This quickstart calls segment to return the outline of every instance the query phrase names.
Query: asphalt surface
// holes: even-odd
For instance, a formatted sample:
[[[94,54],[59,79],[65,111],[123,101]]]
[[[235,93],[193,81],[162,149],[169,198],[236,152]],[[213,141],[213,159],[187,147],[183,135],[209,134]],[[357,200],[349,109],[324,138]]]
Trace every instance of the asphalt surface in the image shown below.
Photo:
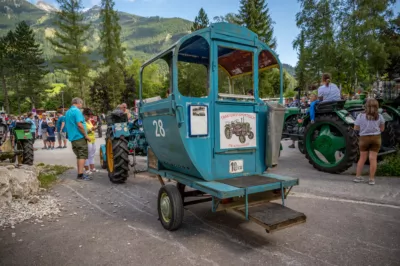
[[[76,173],[72,170],[63,175],[50,193],[60,200],[63,210],[58,220],[35,224],[28,221],[0,232],[0,265],[400,265],[400,178],[378,178],[375,186],[352,183],[354,169],[350,169],[347,174],[331,175],[315,171],[297,149],[290,150],[286,148],[290,143],[285,142],[279,165],[273,172],[299,178],[301,184],[293,189],[286,202],[288,207],[307,214],[307,222],[269,235],[259,226],[251,222],[247,222],[232,212],[211,213],[210,203],[189,206],[185,209],[183,226],[177,231],[170,232],[163,229],[158,219],[156,199],[160,184],[152,175],[145,173],[130,176],[126,184],[114,185],[110,183],[104,170],[94,176],[94,180],[90,182],[77,182]],[[35,155],[36,162],[75,165],[73,152],[69,148],[64,150],[44,151],[38,150]],[[144,163],[145,159],[141,157],[140,162]],[[98,145],[103,141],[98,138]]]

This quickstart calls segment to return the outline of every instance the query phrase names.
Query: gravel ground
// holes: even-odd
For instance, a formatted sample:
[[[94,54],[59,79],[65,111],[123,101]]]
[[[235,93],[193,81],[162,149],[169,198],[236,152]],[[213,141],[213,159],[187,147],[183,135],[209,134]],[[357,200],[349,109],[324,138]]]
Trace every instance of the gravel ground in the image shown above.
[[[50,192],[50,196],[59,200],[61,212],[49,220],[44,218],[40,220],[31,219],[9,228],[0,231],[0,265],[186,265],[341,265],[400,265],[400,178],[377,178],[377,185],[357,184],[352,183],[351,169],[347,174],[331,175],[315,171],[297,150],[285,149],[290,143],[285,141],[279,167],[273,170],[277,173],[300,178],[300,185],[294,188],[287,201],[287,207],[307,214],[307,222],[269,235],[255,223],[247,222],[232,212],[211,213],[209,203],[186,207],[182,228],[175,232],[169,232],[163,229],[158,219],[156,198],[160,185],[154,176],[144,173],[129,178],[125,185],[111,185],[104,170],[97,174],[92,182],[77,182],[74,170],[69,171],[61,177],[59,182]],[[37,151],[36,159],[45,163],[60,162],[71,165],[75,164],[72,151],[67,149],[56,151]],[[139,162],[145,163],[142,157]]]

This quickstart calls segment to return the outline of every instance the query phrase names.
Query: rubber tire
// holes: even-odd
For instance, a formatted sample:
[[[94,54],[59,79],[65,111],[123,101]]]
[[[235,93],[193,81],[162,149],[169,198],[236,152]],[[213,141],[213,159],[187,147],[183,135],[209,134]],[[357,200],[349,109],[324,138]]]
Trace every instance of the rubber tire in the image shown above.
[[[316,169],[320,171],[329,173],[334,174],[339,174],[345,171],[351,167],[356,161],[358,157],[359,152],[358,145],[358,139],[356,135],[352,126],[345,123],[341,118],[334,114],[328,114],[326,115],[320,115],[316,117],[314,124],[309,123],[305,129],[304,134],[303,140],[305,143],[307,141],[307,134],[311,127],[317,124],[328,122],[335,124],[336,126],[341,132],[346,139],[346,153],[345,157],[337,166],[328,168],[321,166],[317,163],[313,161],[307,149],[306,143],[305,144],[305,155],[311,165]]]
[[[232,135],[232,130],[229,128],[225,128],[224,132],[225,134],[226,139],[231,139],[233,134]]]
[[[174,231],[178,229],[181,225],[183,221],[183,217],[184,211],[183,205],[182,196],[177,187],[171,184],[166,185],[161,187],[158,194],[157,207],[158,211],[159,219],[162,225],[166,230],[170,231]],[[164,192],[169,196],[172,212],[172,216],[170,222],[167,222],[163,220],[160,206],[160,202],[161,196]]]
[[[102,127],[100,127],[102,126],[98,127],[98,137],[101,138],[102,138]]]
[[[396,123],[392,122],[387,122],[386,125],[385,129],[382,133],[381,135],[382,141],[382,147],[385,147],[392,148],[396,147],[397,140],[396,137],[396,133],[395,129]]]
[[[243,135],[239,135],[239,142],[243,144],[244,143],[246,142],[246,137]]]
[[[122,138],[112,140],[113,157],[114,165],[114,172],[110,172],[110,169],[107,169],[108,173],[109,180],[113,183],[118,184],[125,183],[129,175],[129,158],[128,141],[124,137],[120,137]],[[108,163],[106,167],[108,168]]]
[[[31,165],[33,165],[34,161],[34,152],[33,141],[29,140],[25,141],[20,141],[22,148],[23,152],[22,157],[22,164]]]
[[[298,147],[299,151],[303,154],[305,154],[305,148],[302,140],[298,140]]]
[[[101,164],[100,162],[101,166],[102,169],[107,169],[107,162],[103,160],[103,156],[101,155],[103,155],[101,149],[100,150],[100,160]]]
[[[254,133],[251,131],[250,130],[248,137],[250,140],[254,138]]]

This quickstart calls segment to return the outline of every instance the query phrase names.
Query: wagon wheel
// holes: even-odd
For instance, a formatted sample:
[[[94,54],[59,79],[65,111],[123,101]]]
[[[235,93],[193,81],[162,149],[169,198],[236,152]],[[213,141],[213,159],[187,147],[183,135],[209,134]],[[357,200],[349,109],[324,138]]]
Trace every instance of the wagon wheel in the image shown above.
[[[248,136],[249,139],[253,139],[254,138],[254,134],[251,130],[248,135]]]
[[[167,230],[172,231],[177,230],[181,226],[183,219],[183,207],[182,196],[177,187],[173,185],[169,184],[168,185],[162,186],[159,191],[158,196],[158,207],[157,205],[158,211],[159,219],[163,227]]]
[[[298,140],[298,147],[299,151],[303,154],[305,154],[305,151],[304,144],[303,140]]]
[[[239,138],[240,143],[245,143],[246,139],[247,138],[243,135],[240,135]]]
[[[225,130],[225,136],[227,139],[231,139],[232,137],[232,130],[228,127],[226,127]]]

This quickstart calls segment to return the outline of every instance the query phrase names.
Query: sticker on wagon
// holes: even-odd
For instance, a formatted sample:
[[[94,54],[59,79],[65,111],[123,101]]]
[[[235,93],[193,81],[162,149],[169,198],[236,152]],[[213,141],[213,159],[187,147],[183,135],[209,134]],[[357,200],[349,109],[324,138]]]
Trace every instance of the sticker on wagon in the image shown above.
[[[232,160],[234,161],[229,161],[229,172],[232,173],[239,173],[243,172],[243,160]]]

